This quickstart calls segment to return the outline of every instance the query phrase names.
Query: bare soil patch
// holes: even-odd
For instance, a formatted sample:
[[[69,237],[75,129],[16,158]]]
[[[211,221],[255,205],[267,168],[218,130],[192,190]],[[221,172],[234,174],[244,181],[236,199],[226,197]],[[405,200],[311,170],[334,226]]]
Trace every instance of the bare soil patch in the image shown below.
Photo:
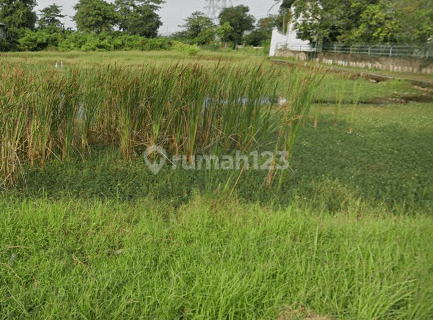
[[[295,310],[295,308],[289,306],[285,306],[285,308],[280,314],[278,318],[278,320],[332,320],[332,318],[327,317],[319,315],[310,310],[305,308],[301,306],[298,306]]]

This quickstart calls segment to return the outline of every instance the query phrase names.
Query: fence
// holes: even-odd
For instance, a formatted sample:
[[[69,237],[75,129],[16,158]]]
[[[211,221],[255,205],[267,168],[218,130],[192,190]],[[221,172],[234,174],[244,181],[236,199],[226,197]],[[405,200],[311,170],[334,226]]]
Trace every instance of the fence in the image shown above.
[[[390,45],[357,45],[335,44],[330,44],[322,48],[323,51],[337,53],[356,54],[374,56],[399,57],[411,57],[433,59],[433,45],[427,46]]]

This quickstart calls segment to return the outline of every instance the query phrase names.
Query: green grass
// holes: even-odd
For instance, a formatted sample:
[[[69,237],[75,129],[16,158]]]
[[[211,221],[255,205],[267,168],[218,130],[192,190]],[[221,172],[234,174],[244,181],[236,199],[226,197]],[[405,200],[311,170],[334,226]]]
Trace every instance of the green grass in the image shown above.
[[[417,96],[422,95],[421,91],[411,86],[405,81],[401,80],[373,83],[367,81],[363,79],[353,80],[343,77],[331,74],[327,74],[325,78],[317,89],[313,97],[315,101],[323,103],[337,103],[336,95],[343,94],[343,103],[352,103],[356,100],[356,96],[353,93],[353,86],[357,87],[360,86],[360,96],[359,103],[366,104],[375,104],[378,100],[382,102],[387,100],[392,103],[388,98],[396,98],[408,96]]]
[[[320,107],[322,114],[318,127],[314,128],[310,125],[303,129],[299,143],[295,146],[293,163],[294,173],[293,180],[298,181],[301,196],[307,199],[308,203],[317,206],[321,203],[327,208],[338,210],[345,207],[346,199],[358,199],[374,206],[393,207],[396,212],[416,213],[423,212],[433,213],[433,164],[431,160],[433,156],[433,129],[431,125],[433,118],[432,104],[405,104],[401,105],[373,106],[359,106],[354,110],[353,133],[347,133],[350,126],[349,120],[352,116],[352,106],[343,106],[337,127],[333,127],[334,115],[334,106],[314,106],[313,109]]]
[[[272,192],[264,185],[268,171],[258,170],[248,170],[243,173],[236,187],[236,196],[250,202],[259,201],[264,204],[272,203],[275,207],[292,205],[295,201],[302,207],[334,213],[351,211],[370,212],[380,211],[399,214],[433,213],[433,176],[432,151],[433,131],[431,125],[433,118],[432,104],[407,104],[405,105],[367,106],[363,105],[355,107],[343,104],[336,127],[334,124],[334,105],[312,105],[313,110],[318,107],[321,111],[317,128],[313,127],[313,118],[307,120],[293,151],[291,169],[285,172],[283,184],[278,189],[278,181],[274,181]],[[149,171],[141,153],[136,153],[132,161],[123,161],[120,150],[92,147],[89,151],[84,164],[79,156],[68,162],[55,160],[43,169],[39,166],[26,169],[26,174],[11,192],[38,198],[42,196],[58,199],[65,197],[81,198],[118,199],[124,201],[135,200],[149,195],[177,206],[188,202],[195,189],[205,193],[221,193],[228,180],[235,181],[240,173],[236,170],[217,171],[173,169],[167,164],[156,176]],[[354,133],[347,133],[351,125]]]
[[[344,215],[334,217],[318,212],[299,210],[294,207],[276,211],[258,206],[196,197],[188,205],[175,209],[165,204],[143,199],[134,204],[75,201],[25,201],[10,199],[1,201],[0,272],[0,307],[2,318],[61,319],[131,318],[154,319],[276,319],[284,305],[305,306],[321,315],[337,319],[427,319],[433,316],[432,260],[433,222],[432,217],[379,217]]]
[[[157,64],[171,63],[174,61],[195,62],[199,61],[204,64],[207,61],[213,62],[217,61],[230,62],[234,62],[245,65],[259,61],[268,60],[264,57],[256,57],[250,56],[241,52],[219,52],[201,51],[196,55],[192,56],[186,53],[169,51],[152,51],[148,52],[136,51],[93,52],[70,51],[68,52],[35,52],[3,53],[0,54],[0,61],[6,61],[9,63],[23,63],[33,65],[45,65],[54,66],[56,62],[63,62],[64,66],[79,65],[119,64],[120,65],[141,65],[150,62]]]
[[[18,169],[14,186],[0,191],[0,319],[270,319],[293,320],[317,318],[322,320],[433,319],[433,246],[433,127],[433,103],[381,104],[391,97],[424,94],[403,81],[375,84],[324,73],[325,78],[311,96],[304,86],[311,75],[306,70],[282,68],[274,72],[285,79],[272,78],[270,61],[234,53],[208,53],[195,57],[170,52],[54,53],[9,54],[0,56],[4,64],[32,71],[32,77],[47,75],[55,61],[63,61],[66,69],[79,70],[77,96],[83,95],[90,112],[97,105],[98,111],[87,129],[82,123],[62,121],[57,139],[45,137],[59,128],[36,102],[45,101],[55,112],[59,96],[49,97],[60,86],[64,93],[75,88],[53,78],[37,82],[16,75],[15,82],[1,80],[0,115],[8,121],[1,122],[0,150],[16,150],[9,154]],[[107,78],[125,87],[125,70],[140,70],[148,62],[158,76],[174,67],[173,58],[188,72],[199,62],[203,78],[230,98],[230,93],[258,95],[278,83],[293,85],[284,89],[290,100],[282,109],[271,108],[266,121],[252,118],[239,124],[249,113],[239,113],[235,103],[221,109],[209,123],[228,129],[216,139],[205,135],[201,125],[197,141],[218,142],[219,148],[198,147],[198,154],[233,154],[234,150],[247,146],[244,151],[272,151],[277,144],[291,149],[290,169],[280,173],[268,184],[269,170],[186,170],[179,166],[175,171],[167,164],[156,176],[148,169],[143,157],[146,145],[134,145],[126,158],[122,150],[121,130],[147,142],[147,137],[127,130],[139,128],[138,112],[133,100],[136,86],[130,86],[127,96],[108,90]],[[184,149],[196,134],[194,120],[194,100],[202,97],[187,93],[200,84],[190,77],[168,79],[180,85],[170,86],[154,79],[154,97],[164,99],[165,88],[182,88],[175,99],[189,124],[181,128],[181,145]],[[166,131],[175,133],[178,126],[167,125],[167,119],[174,120],[170,103],[160,122],[155,121],[158,109],[154,103],[148,111],[154,112],[140,132],[144,134],[162,129],[161,141],[168,148]],[[107,105],[120,98],[124,99],[113,119],[121,124],[109,141],[101,129],[108,117]],[[265,85],[247,74],[244,82],[234,80],[234,71],[251,70],[261,64],[265,70]],[[219,69],[229,80],[219,86],[208,70],[216,64],[233,69]],[[299,128],[300,134],[294,146],[286,144],[281,131],[297,134]],[[36,82],[45,89],[23,96],[21,88],[34,88]],[[41,164],[41,153],[32,154],[26,146],[33,144],[35,150],[45,150],[48,156]],[[21,118],[36,110],[42,113],[28,123]],[[68,139],[73,146],[63,155],[61,139]],[[105,70],[116,61],[118,76]],[[21,104],[5,103],[14,96]],[[26,129],[12,125],[26,123]],[[321,103],[308,104],[310,98]],[[44,149],[36,141],[48,144]],[[308,108],[299,112],[298,105]]]

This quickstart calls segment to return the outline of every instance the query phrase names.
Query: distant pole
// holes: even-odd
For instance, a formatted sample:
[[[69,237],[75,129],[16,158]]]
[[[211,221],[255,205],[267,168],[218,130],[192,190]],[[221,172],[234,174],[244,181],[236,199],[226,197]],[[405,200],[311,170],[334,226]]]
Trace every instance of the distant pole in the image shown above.
[[[221,11],[223,9],[233,5],[232,1],[230,0],[205,0],[206,4],[205,9],[207,9],[208,13],[208,15],[212,20],[217,21],[218,17],[218,15]]]

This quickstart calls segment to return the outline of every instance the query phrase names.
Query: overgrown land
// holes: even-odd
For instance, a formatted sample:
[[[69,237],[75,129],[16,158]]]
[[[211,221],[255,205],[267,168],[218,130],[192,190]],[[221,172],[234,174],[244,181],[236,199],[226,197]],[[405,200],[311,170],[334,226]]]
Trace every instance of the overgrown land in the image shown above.
[[[401,80],[375,83],[300,66],[285,67],[273,65],[268,59],[237,53],[129,52],[102,53],[54,52],[1,54],[0,64],[0,319],[107,319],[433,319],[433,247],[433,94]],[[209,167],[198,169],[199,157],[252,157],[267,151],[267,157],[258,156],[257,170],[244,162],[225,171],[212,160]],[[176,169],[168,160],[156,175],[147,165],[164,159],[161,154],[145,151],[154,144],[164,149],[168,157],[183,159]],[[290,166],[284,170],[275,168],[286,160]]]

